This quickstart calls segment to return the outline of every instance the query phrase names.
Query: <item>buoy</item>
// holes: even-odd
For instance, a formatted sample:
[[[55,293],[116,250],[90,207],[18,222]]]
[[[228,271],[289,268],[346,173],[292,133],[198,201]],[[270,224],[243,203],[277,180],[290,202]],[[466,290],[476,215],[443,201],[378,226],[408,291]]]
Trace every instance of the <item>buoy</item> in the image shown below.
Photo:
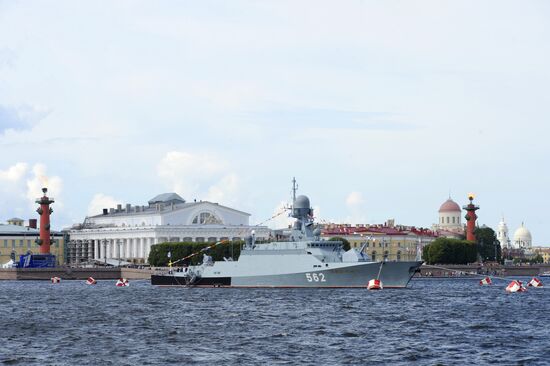
[[[120,287],[125,287],[129,286],[129,281],[127,279],[123,278],[119,278],[116,283],[115,286]]]
[[[510,293],[521,292],[527,291],[526,290],[521,281],[515,280],[514,280],[506,287],[506,291]]]
[[[382,282],[378,279],[371,279],[368,283],[368,287],[367,285],[368,290],[379,290],[383,289],[383,287]]]
[[[51,279],[51,283],[55,283],[54,284],[60,283],[61,279],[62,278],[56,277],[52,277]]]
[[[92,277],[88,277],[87,281],[86,279],[86,284],[89,285],[94,285],[98,282]]]
[[[532,280],[528,283],[528,286],[531,286],[536,288],[539,287],[543,287],[542,281],[537,278],[533,277],[535,278],[530,279]]]
[[[490,285],[492,284],[492,282],[490,278],[491,277],[486,277],[481,280],[480,279],[480,284],[481,286]]]

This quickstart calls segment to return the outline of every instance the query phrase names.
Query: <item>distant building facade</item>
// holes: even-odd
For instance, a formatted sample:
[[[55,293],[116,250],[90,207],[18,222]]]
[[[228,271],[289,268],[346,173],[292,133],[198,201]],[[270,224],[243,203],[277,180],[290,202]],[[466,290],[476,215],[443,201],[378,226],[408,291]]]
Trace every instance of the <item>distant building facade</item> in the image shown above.
[[[9,262],[12,257],[19,262],[19,256],[24,255],[29,253],[38,254],[39,250],[39,246],[36,241],[39,237],[39,231],[36,226],[36,219],[29,219],[29,226],[24,226],[24,220],[20,219],[10,219],[7,224],[0,224],[0,265]],[[52,244],[49,251],[56,256],[56,260],[58,264],[63,264],[65,260],[65,241],[62,233],[52,231],[51,235],[53,239]]]
[[[78,263],[95,260],[119,259],[136,263],[146,263],[151,249],[152,245],[165,242],[214,242],[225,239],[232,240],[242,240],[254,230],[258,240],[266,240],[272,232],[265,226],[249,226],[250,214],[231,208],[207,201],[187,202],[180,196],[175,193],[165,193],[150,199],[147,206],[119,205],[115,208],[104,209],[101,214],[86,218],[82,224],[75,226],[69,230],[70,242],[68,257],[69,263]]]
[[[438,234],[429,229],[417,228],[409,226],[395,225],[393,220],[389,220],[382,225],[368,225],[358,224],[354,226],[345,224],[327,224],[323,226],[322,237],[328,239],[332,237],[340,237],[344,238],[350,242],[351,247],[358,248],[365,246],[364,252],[373,260],[379,260],[400,261],[409,261],[420,259],[423,247],[435,240]]]

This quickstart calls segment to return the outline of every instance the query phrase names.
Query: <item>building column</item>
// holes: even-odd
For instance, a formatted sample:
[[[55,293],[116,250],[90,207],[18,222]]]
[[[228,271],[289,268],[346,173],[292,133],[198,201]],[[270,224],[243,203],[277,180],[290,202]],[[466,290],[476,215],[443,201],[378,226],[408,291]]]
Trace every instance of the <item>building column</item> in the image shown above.
[[[130,244],[132,239],[127,238],[124,242],[124,257],[125,259],[129,259],[131,255],[130,250]]]
[[[139,244],[138,245],[138,258],[142,259],[143,257],[144,259],[144,243],[143,238],[138,238],[140,239],[137,239]]]
[[[97,260],[99,259],[99,244],[97,239],[96,239],[92,241],[94,246],[94,259]]]
[[[91,240],[87,240],[88,244],[88,250],[87,261],[90,261],[93,257],[94,250],[93,241]]]
[[[146,244],[145,249],[145,262],[148,262],[148,258],[151,250],[152,238],[144,238],[141,240],[144,240]]]
[[[113,247],[112,243],[112,239],[108,239],[110,240],[107,240],[106,249],[106,257],[107,259],[111,259],[112,257],[112,247]]]

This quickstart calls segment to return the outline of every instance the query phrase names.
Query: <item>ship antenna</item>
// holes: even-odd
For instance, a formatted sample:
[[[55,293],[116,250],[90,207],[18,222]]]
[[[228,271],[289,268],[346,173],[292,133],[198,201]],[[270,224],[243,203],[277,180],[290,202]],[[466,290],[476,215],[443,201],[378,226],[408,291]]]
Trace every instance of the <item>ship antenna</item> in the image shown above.
[[[292,201],[293,207],[296,199],[296,192],[298,188],[298,185],[296,184],[296,180],[294,176],[292,182],[293,184],[292,193],[293,193],[292,197]]]

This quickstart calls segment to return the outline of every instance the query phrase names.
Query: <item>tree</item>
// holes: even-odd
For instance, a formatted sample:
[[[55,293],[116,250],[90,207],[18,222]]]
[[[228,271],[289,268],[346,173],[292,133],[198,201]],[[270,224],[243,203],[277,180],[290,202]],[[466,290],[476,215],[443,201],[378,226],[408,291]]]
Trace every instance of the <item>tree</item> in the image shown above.
[[[501,261],[501,247],[496,237],[496,235],[493,229],[484,226],[480,228],[476,228],[474,233],[477,241],[478,249],[479,254],[483,260],[494,261]]]
[[[346,239],[341,237],[333,237],[328,240],[330,241],[339,241],[343,243],[343,249],[347,251],[348,250],[351,248],[350,242]]]
[[[200,253],[185,261],[179,262],[178,265],[195,265],[202,262],[203,256],[200,251],[213,243],[179,242],[170,242],[152,245],[148,260],[151,266],[167,266],[170,261],[174,262],[194,253]],[[208,250],[206,253],[211,256],[214,261],[222,261],[226,258],[232,258],[235,260],[239,257],[242,244],[242,241],[237,241],[233,242],[227,242],[216,246]],[[168,259],[168,251],[172,255]]]
[[[424,247],[423,252],[423,259],[429,264],[466,264],[475,262],[477,254],[476,244],[463,240],[440,237]]]

